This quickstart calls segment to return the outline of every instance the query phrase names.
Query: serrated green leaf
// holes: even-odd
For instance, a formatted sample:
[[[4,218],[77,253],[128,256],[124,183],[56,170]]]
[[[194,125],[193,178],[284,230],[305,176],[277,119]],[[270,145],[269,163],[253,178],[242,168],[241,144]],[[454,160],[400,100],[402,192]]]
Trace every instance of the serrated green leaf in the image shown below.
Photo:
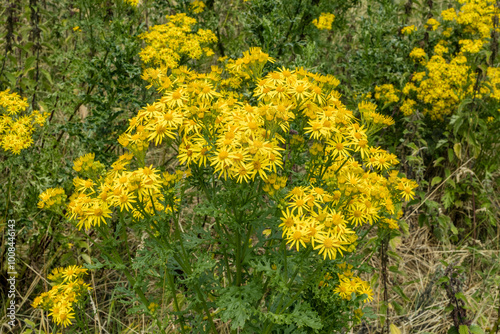
[[[392,250],[396,251],[398,247],[401,243],[401,237],[397,236],[390,240],[389,245]]]
[[[409,227],[407,223],[403,220],[400,220],[399,223],[401,230],[402,231],[404,236],[408,236],[409,234]]]

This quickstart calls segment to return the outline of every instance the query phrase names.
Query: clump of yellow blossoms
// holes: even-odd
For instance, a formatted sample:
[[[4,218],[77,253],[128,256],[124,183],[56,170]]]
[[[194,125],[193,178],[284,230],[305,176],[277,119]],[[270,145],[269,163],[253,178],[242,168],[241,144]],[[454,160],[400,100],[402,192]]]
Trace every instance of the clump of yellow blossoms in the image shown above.
[[[265,184],[262,189],[271,196],[274,196],[279,190],[284,188],[286,186],[287,178],[286,176],[278,176],[277,174],[273,173],[272,173],[264,180]]]
[[[331,13],[321,13],[320,17],[318,19],[314,19],[312,22],[318,29],[323,30],[331,30],[332,28],[332,24],[335,18],[335,15]]]
[[[374,94],[375,99],[387,104],[397,102],[399,101],[398,93],[400,92],[391,84],[383,84],[385,85],[377,86],[375,88],[375,96]]]
[[[35,298],[32,304],[33,308],[39,308],[49,312],[48,316],[52,316],[54,322],[58,325],[66,326],[71,325],[71,320],[75,317],[73,305],[83,301],[87,291],[91,290],[90,286],[84,282],[83,277],[88,271],[80,266],[70,266],[65,268],[55,268],[48,277],[51,282],[52,287],[50,291],[43,293]]]
[[[38,208],[43,209],[50,210],[56,212],[60,212],[63,205],[65,205],[66,199],[67,197],[63,188],[49,188],[39,195],[40,200],[38,203]]]
[[[139,0],[124,0],[125,2],[126,3],[132,6],[137,7],[139,4]]]
[[[434,30],[432,31],[437,30],[440,25],[440,22],[433,18],[429,18],[425,25],[424,24],[424,28]]]
[[[140,53],[141,60],[150,67],[144,74],[145,79],[151,78],[155,79],[162,73],[166,73],[168,69],[176,68],[189,59],[198,59],[204,55],[209,57],[215,53],[208,46],[209,44],[217,41],[215,34],[209,30],[200,29],[194,33],[193,26],[197,23],[196,19],[189,17],[184,13],[168,16],[169,23],[165,24],[152,26],[148,32],[139,36],[148,44]]]
[[[105,166],[101,163],[99,161],[95,161],[95,154],[91,153],[90,153],[80,157],[74,161],[74,165],[73,169],[77,172],[85,173],[86,174],[91,175],[98,174],[105,169]]]
[[[159,170],[151,167],[144,167],[130,170],[128,166],[134,155],[126,153],[120,157],[112,166],[111,170],[99,177],[84,179],[77,177],[73,181],[76,191],[70,198],[68,206],[68,218],[77,222],[77,227],[88,229],[92,226],[98,226],[102,223],[106,223],[106,219],[111,217],[111,208],[115,207],[121,211],[129,211],[134,219],[143,219],[145,214],[152,215],[159,211],[171,212],[173,207],[161,203],[165,198],[164,193],[165,181],[161,176]],[[75,163],[79,162],[78,158]]]
[[[411,115],[421,102],[423,113],[429,115],[432,119],[440,120],[456,111],[461,102],[474,95],[474,85],[477,80],[477,74],[471,69],[471,63],[479,52],[488,48],[494,26],[495,18],[500,12],[493,0],[460,0],[460,9],[450,8],[442,11],[440,18],[442,22],[432,18],[427,21],[426,28],[435,31],[442,25],[445,29],[439,33],[442,38],[434,48],[434,54],[427,55],[422,48],[414,48],[409,55],[425,67],[424,71],[414,73],[411,82],[407,83],[403,91],[406,96],[401,106],[401,111],[406,115]],[[496,68],[488,67],[486,79],[480,82],[478,98],[486,95],[500,102],[500,95],[495,76]],[[454,29],[460,32],[462,39],[458,41],[458,47],[453,53],[450,49],[456,42],[449,40]]]
[[[410,25],[412,26],[407,26],[402,28],[401,31],[402,34],[409,35],[414,32],[417,31],[417,27],[416,29],[415,25]]]
[[[389,126],[394,125],[394,120],[389,116],[384,115],[376,112],[377,105],[368,101],[364,101],[358,104],[358,109],[363,120],[365,122],[368,124],[373,133],[377,131],[381,128]]]
[[[22,99],[18,94],[7,89],[7,90],[0,92],[0,146],[6,151],[10,151],[15,154],[19,154],[21,150],[25,149],[31,146],[33,142],[32,136],[35,130],[35,125],[43,126],[48,115],[37,110],[32,111],[28,116],[22,114],[29,105],[26,99]]]
[[[415,59],[416,60],[424,60],[427,55],[425,51],[421,48],[415,48],[409,53],[410,57]]]
[[[193,1],[190,5],[191,11],[196,14],[201,13],[203,12],[206,6],[204,2],[199,0],[195,0],[197,1]]]
[[[360,278],[356,276],[354,276],[351,270],[354,267],[345,263],[342,263],[337,265],[343,272],[342,274],[338,274],[339,283],[333,291],[335,292],[342,298],[349,301],[353,293],[357,296],[360,296],[366,294],[366,298],[364,300],[365,303],[373,300],[373,292],[368,282],[364,281]]]

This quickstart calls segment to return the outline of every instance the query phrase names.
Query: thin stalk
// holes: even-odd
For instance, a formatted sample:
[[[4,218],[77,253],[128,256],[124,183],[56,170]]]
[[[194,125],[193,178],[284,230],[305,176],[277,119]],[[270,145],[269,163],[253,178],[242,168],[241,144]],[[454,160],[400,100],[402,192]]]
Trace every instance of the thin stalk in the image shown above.
[[[179,324],[181,328],[181,332],[185,334],[184,328],[185,324],[185,320],[184,317],[181,312],[177,298],[177,296],[174,282],[173,277],[168,271],[168,268],[166,268],[167,279],[173,295],[174,302],[177,312],[179,312]]]

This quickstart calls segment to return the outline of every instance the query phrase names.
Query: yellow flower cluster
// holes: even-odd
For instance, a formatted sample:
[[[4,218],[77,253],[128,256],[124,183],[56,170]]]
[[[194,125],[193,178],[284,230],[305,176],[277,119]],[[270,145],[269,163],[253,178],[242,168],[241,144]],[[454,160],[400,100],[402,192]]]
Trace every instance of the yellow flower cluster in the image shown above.
[[[375,88],[375,96],[374,94],[375,99],[382,102],[383,103],[387,104],[400,101],[398,96],[399,90],[395,89],[395,87],[391,84],[383,84],[385,85],[377,86]]]
[[[332,24],[335,18],[335,15],[331,13],[321,13],[320,17],[318,19],[314,19],[312,22],[318,29],[323,30],[331,30],[332,28]]]
[[[424,26],[425,29],[430,29],[434,31],[437,30],[440,25],[440,22],[433,18],[429,18],[425,25]]]
[[[38,208],[43,209],[59,212],[62,207],[65,203],[67,197],[63,188],[49,188],[39,195],[40,200],[38,203]]]
[[[193,1],[190,5],[191,11],[196,14],[202,13],[204,10],[206,6],[204,2],[199,0],[195,0],[197,1]]]
[[[473,56],[488,46],[493,28],[494,17],[500,13],[493,0],[458,0],[461,5],[459,9],[451,8],[441,11],[441,18],[446,28],[440,34],[442,38],[434,48],[434,54],[427,56],[422,48],[414,48],[409,55],[424,66],[426,71],[413,73],[412,80],[403,90],[406,97],[401,106],[401,111],[406,115],[411,115],[417,106],[417,102],[424,104],[423,110],[424,114],[428,114],[432,119],[440,120],[456,111],[461,102],[466,98],[472,96],[477,75],[471,69],[468,62],[473,61]],[[497,88],[495,78],[496,69],[488,68],[488,77],[481,83],[479,97],[486,95],[498,100],[500,96],[500,92]],[[464,38],[458,41],[459,48],[454,52],[450,54],[450,47],[454,44],[446,39],[451,37],[451,33],[455,28]],[[438,20],[432,18],[427,21],[426,27],[435,31],[441,24]]]
[[[412,26],[407,26],[402,28],[401,31],[401,33],[405,35],[409,35],[414,32],[417,31],[417,27],[416,29],[415,25],[410,25]]]
[[[71,325],[71,321],[74,317],[74,313],[73,304],[77,303],[82,301],[87,291],[92,290],[90,286],[84,282],[83,277],[87,271],[80,266],[70,266],[65,268],[56,268],[48,278],[52,283],[52,289],[37,296],[32,304],[33,307],[42,309],[46,311],[50,311],[49,316],[52,316],[54,322],[65,327]]]
[[[358,104],[358,109],[361,115],[361,118],[368,124],[370,129],[374,132],[378,131],[380,128],[390,126],[396,123],[392,117],[381,114],[376,112],[377,105],[371,102],[364,101]]]
[[[484,87],[481,89],[481,93],[485,94],[489,92],[491,94],[490,97],[498,101],[500,101],[500,68],[494,67],[488,67],[487,71],[487,75],[490,85],[491,85],[491,89]]]
[[[259,48],[250,48],[250,50],[243,52],[243,56],[235,60],[229,59],[225,65],[225,69],[230,73],[236,77],[236,80],[233,80],[232,85],[235,88],[239,87],[239,83],[238,78],[245,79],[252,79],[254,80],[262,75],[262,71],[266,63],[269,62],[274,63],[274,59],[270,57]]]
[[[468,66],[466,57],[462,55],[454,57],[448,62],[443,56],[435,55],[426,63],[427,73],[423,72],[424,76],[415,73],[412,80],[415,84],[409,86],[410,93],[415,86],[416,98],[420,101],[432,107],[430,108],[424,108],[424,113],[430,115],[432,119],[438,119],[442,120],[444,116],[451,114],[466,95],[472,94],[473,87],[470,83],[471,78],[470,67]],[[412,113],[412,106],[415,105],[412,99],[407,99],[404,104],[403,112],[407,115]]]
[[[373,300],[373,292],[368,282],[364,281],[360,278],[352,275],[351,272],[348,277],[345,272],[344,274],[339,274],[339,278],[340,282],[333,291],[339,295],[342,298],[349,301],[353,293],[357,296],[362,296],[360,295],[366,294],[367,296],[364,300],[365,303]]]
[[[281,189],[283,189],[286,185],[287,181],[287,177],[285,176],[278,176],[277,174],[273,173],[269,174],[265,180],[265,183],[262,189],[271,196],[273,196]]]
[[[378,221],[384,211],[392,215],[399,200],[394,197],[412,198],[416,184],[396,176],[389,180],[380,174],[399,163],[394,155],[368,144],[368,129],[358,124],[352,112],[340,102],[339,95],[334,89],[339,83],[336,78],[312,73],[302,69],[291,70],[283,68],[262,77],[258,76],[267,61],[273,61],[258,48],[253,48],[241,58],[227,63],[224,70],[214,66],[209,74],[198,73],[181,67],[172,71],[171,75],[155,82],[163,95],[159,100],[143,109],[131,119],[125,142],[149,141],[157,145],[166,142],[170,144],[178,143],[178,161],[190,168],[208,168],[220,178],[248,182],[260,179],[264,181],[266,191],[273,193],[285,185],[286,178],[276,176],[283,168],[282,144],[289,138],[290,124],[300,117],[302,128],[297,130],[303,135],[292,135],[289,143],[297,145],[311,142],[310,153],[316,163],[309,171],[316,176],[309,180],[316,182],[324,181],[328,187],[296,187],[288,195],[288,208],[283,211],[283,234],[289,244],[297,249],[310,243],[324,257],[335,258],[337,252],[353,251],[357,237],[352,227]],[[231,90],[240,86],[242,80],[231,80],[235,77],[253,79],[256,84],[254,95],[258,105],[251,105],[245,97]],[[392,125],[392,119],[376,114],[373,107],[363,113],[369,125]],[[386,85],[379,92],[394,100],[395,90]],[[361,156],[363,163],[356,162],[355,156]]]
[[[360,278],[355,276],[352,272],[353,266],[344,262],[336,265],[336,266],[344,272],[342,274],[338,274],[339,282],[333,290],[333,292],[337,293],[340,297],[348,301],[352,299],[352,293],[356,293],[356,296],[360,296],[366,293],[366,297],[364,300],[365,303],[373,300],[373,292],[368,282],[364,281]],[[319,284],[320,287],[327,287],[331,284],[327,283],[334,278],[328,272],[324,277],[324,279]]]
[[[283,235],[291,246],[296,248],[305,247],[309,244],[325,258],[336,258],[337,252],[354,251],[357,238],[354,228],[364,224],[378,222],[386,224],[391,228],[398,228],[386,215],[395,215],[395,205],[402,200],[413,199],[416,183],[403,177],[398,177],[397,171],[393,171],[387,176],[380,175],[398,163],[396,156],[385,151],[368,145],[366,128],[350,121],[343,126],[336,122],[338,133],[333,134],[326,142],[327,161],[334,162],[326,170],[320,165],[318,169],[326,187],[296,187],[287,196],[287,208],[282,213],[281,224]],[[355,159],[357,153],[361,158],[362,164]],[[316,179],[312,181],[320,182]]]
[[[463,52],[472,53],[470,54],[478,53],[480,52],[482,48],[485,43],[486,42],[480,39],[474,40],[466,39],[464,40],[460,40],[459,43],[461,45],[461,49]]]
[[[0,92],[0,146],[6,151],[10,151],[15,154],[19,154],[21,150],[25,149],[31,146],[33,142],[32,135],[35,130],[35,125],[43,126],[48,115],[36,110],[32,111],[30,115],[21,115],[29,105],[26,99],[22,99],[18,94],[7,89],[7,90]]]
[[[163,174],[163,182],[165,186],[169,187],[173,187],[175,183],[177,183],[186,178],[190,176],[191,176],[191,172],[189,169],[185,171],[177,170],[173,173],[165,172]]]
[[[189,17],[184,13],[174,15],[168,16],[169,22],[166,24],[152,26],[149,32],[145,33],[140,36],[145,41],[147,45],[140,53],[141,60],[150,66],[143,76],[147,80],[151,78],[156,80],[161,73],[167,73],[167,69],[172,69],[177,67],[189,59],[198,59],[204,55],[209,56],[214,54],[213,50],[208,47],[209,44],[218,41],[213,31],[200,29],[196,32],[191,31],[196,23],[196,19]]]
[[[416,60],[424,60],[427,55],[423,49],[421,48],[415,48],[409,53],[410,57],[415,59]]]
[[[79,172],[88,177],[91,177],[95,175],[99,175],[105,170],[105,166],[101,163],[99,161],[95,161],[95,154],[89,153],[75,160],[73,168],[76,172]]]
[[[139,0],[124,0],[125,2],[126,3],[132,6],[137,7],[139,4]]]
[[[98,226],[102,223],[106,223],[106,219],[111,217],[111,207],[130,212],[135,219],[142,219],[147,215],[152,215],[159,211],[172,212],[172,205],[164,204],[165,198],[162,191],[167,183],[160,175],[157,169],[150,167],[145,167],[132,170],[126,169],[134,155],[128,153],[119,157],[117,161],[113,163],[111,170],[107,174],[91,179],[82,179],[78,177],[73,180],[76,191],[71,197],[67,209],[68,218],[77,222],[77,227],[88,229],[92,226]],[[78,159],[75,163],[82,160]]]

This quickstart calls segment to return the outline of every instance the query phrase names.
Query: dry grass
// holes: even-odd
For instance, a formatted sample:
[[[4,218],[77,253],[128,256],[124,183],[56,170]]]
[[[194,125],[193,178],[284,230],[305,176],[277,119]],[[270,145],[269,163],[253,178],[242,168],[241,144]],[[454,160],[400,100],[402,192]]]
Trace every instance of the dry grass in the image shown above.
[[[402,306],[402,310],[397,310],[389,305],[389,322],[394,324],[404,333],[446,333],[453,323],[450,313],[445,311],[449,301],[444,288],[437,283],[444,274],[447,266],[443,261],[449,264],[463,265],[466,269],[464,273],[459,276],[463,293],[466,297],[470,308],[466,313],[469,320],[487,330],[492,327],[497,318],[497,311],[500,300],[499,286],[495,284],[495,277],[498,282],[498,272],[500,252],[484,246],[473,248],[465,246],[459,247],[448,244],[436,243],[427,227],[418,227],[418,223],[414,222],[408,236],[402,238],[401,242],[395,250],[398,256],[390,256],[388,267],[396,266],[403,275],[389,271],[388,298],[389,304],[396,303]],[[378,283],[374,287],[375,299],[372,304],[378,313],[383,302],[382,284]],[[359,332],[368,333],[379,333],[382,329],[379,321],[373,321],[364,325]],[[369,263],[374,267],[380,269],[380,257],[374,256]],[[395,293],[394,286],[400,286],[405,296]]]

